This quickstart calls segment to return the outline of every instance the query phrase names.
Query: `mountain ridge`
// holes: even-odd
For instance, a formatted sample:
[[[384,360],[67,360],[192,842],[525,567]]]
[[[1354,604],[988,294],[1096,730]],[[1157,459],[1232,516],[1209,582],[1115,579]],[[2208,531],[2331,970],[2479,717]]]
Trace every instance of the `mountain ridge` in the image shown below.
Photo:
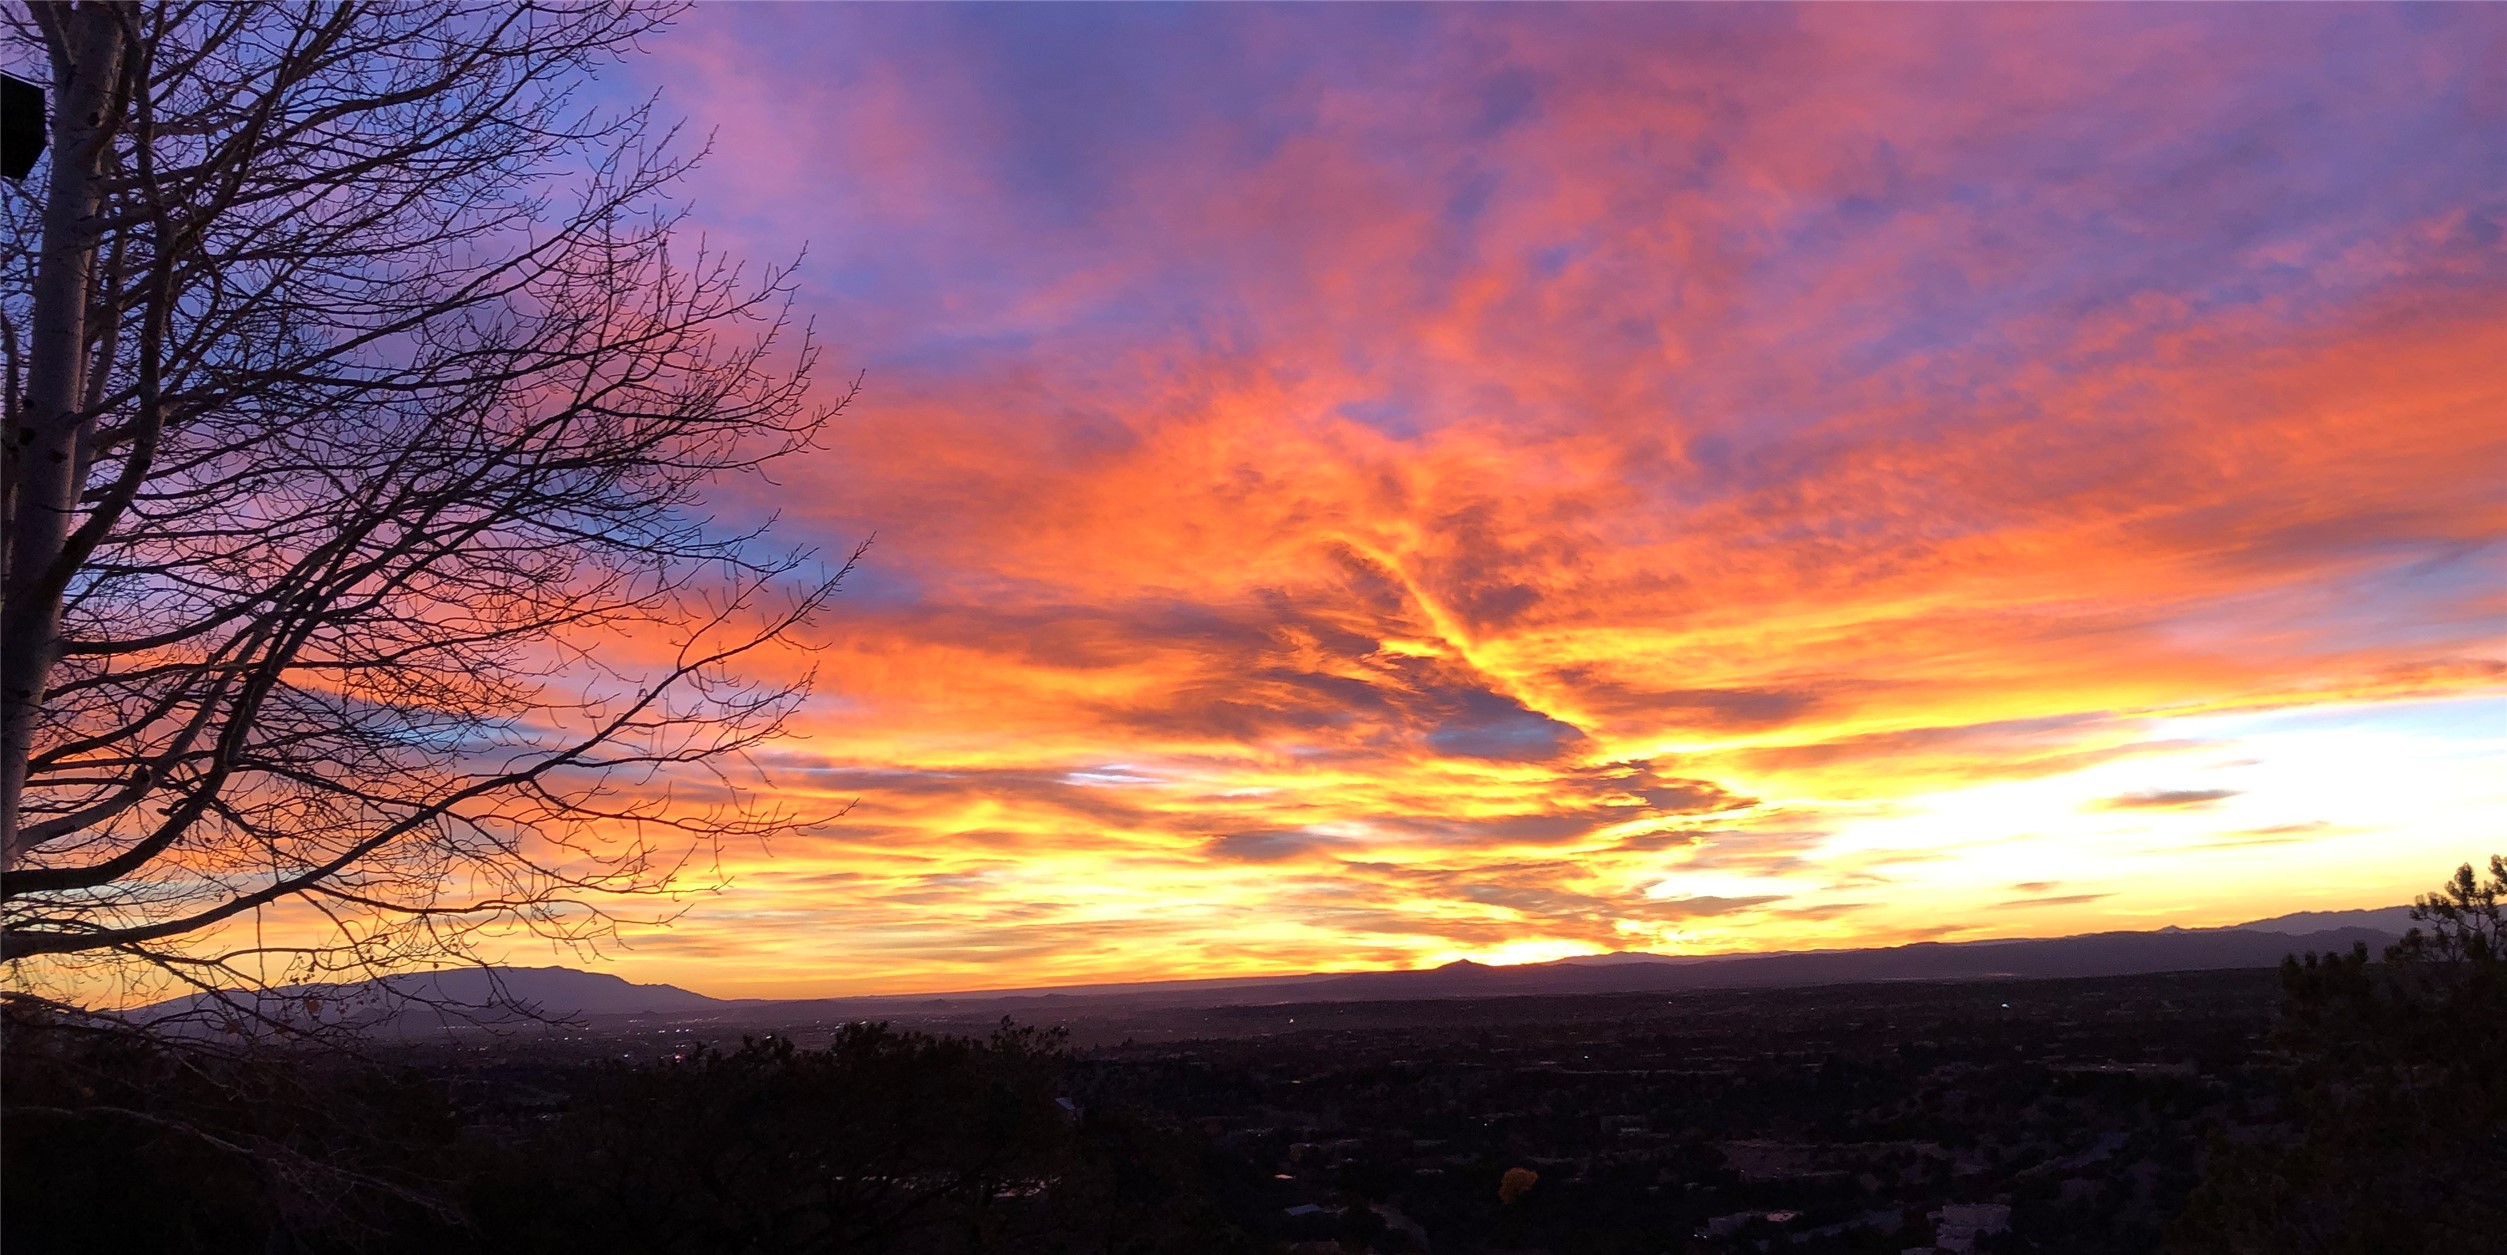
[[[2408,927],[2407,907],[2355,912],[2305,912],[2224,928],[2102,932],[2062,937],[1909,943],[1892,947],[1709,955],[1661,955],[1628,951],[1501,967],[1465,959],[1430,968],[927,993],[791,999],[717,998],[668,984],[640,984],[612,974],[562,967],[470,967],[396,974],[360,982],[296,985],[222,1005],[217,995],[194,994],[126,1013],[150,1024],[231,1015],[236,1005],[265,1007],[262,1014],[395,1029],[514,1025],[589,1018],[872,1015],[1119,1004],[1217,1007],[1295,1001],[1358,1001],[1776,987],[1880,982],[2091,977],[2276,965],[2289,952],[2348,950],[2356,942],[2376,949],[2396,939],[2404,928],[2338,923],[2335,927],[2294,931],[2310,922],[2358,919]]]
[[[2299,934],[2349,927],[2389,931],[2398,935],[2413,927],[2410,904],[2381,908],[2327,911],[2303,911],[2248,922],[2234,926],[2240,929]]]

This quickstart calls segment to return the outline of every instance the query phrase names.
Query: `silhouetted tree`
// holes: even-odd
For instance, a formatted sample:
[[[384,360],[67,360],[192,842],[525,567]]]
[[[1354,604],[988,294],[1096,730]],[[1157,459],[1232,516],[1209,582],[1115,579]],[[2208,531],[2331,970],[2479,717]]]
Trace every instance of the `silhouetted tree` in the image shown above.
[[[2375,964],[2362,942],[2348,954],[2293,956],[2282,964],[2284,1007],[2276,1041],[2294,1060],[2284,1101],[2294,1126],[2285,1137],[2213,1145],[2209,1170],[2171,1236],[2170,1249],[2188,1252],[2321,1252],[2350,1255],[2495,1249],[2507,1242],[2507,989],[2502,904],[2507,898],[2507,857],[2493,855],[2485,880],[2467,863],[2436,893],[2417,899],[2412,929]]]
[[[530,1057],[493,1069],[416,1072],[329,1052],[204,1052],[126,1033],[84,1032],[8,1008],[7,1119],[0,1122],[9,1206],[0,1212],[0,1244],[12,1252],[360,1252],[366,1255],[612,1251],[650,1255],[1020,1252],[1025,1255],[1248,1251],[1260,1249],[1227,1221],[1212,1194],[1208,1149],[1185,1132],[1122,1110],[1065,1106],[1070,1064],[1060,1033],[1004,1024],[983,1038],[946,1037],[853,1023],[813,1050],[776,1036],[643,1066]]]
[[[2438,893],[2417,898],[2412,914],[2415,924],[2388,954],[2388,960],[2426,965],[2462,965],[2442,968],[2421,967],[2417,971],[2450,971],[2463,978],[2484,979],[2495,976],[2501,959],[2507,959],[2507,923],[2501,920],[2507,904],[2507,856],[2493,855],[2488,862],[2488,880],[2481,879],[2470,864],[2463,864]]]
[[[579,85],[668,16],[645,3],[89,3],[31,4],[6,22],[21,51],[49,66],[54,108],[46,164],[0,196],[0,347],[6,355],[5,570],[0,572],[0,943],[20,989],[79,990],[136,965],[203,987],[309,979],[461,958],[476,928],[518,926],[577,940],[612,925],[610,894],[656,892],[717,842],[789,825],[721,769],[777,730],[807,682],[741,665],[823,607],[841,574],[707,515],[708,486],[814,443],[832,412],[805,391],[816,350],[786,324],[786,271],[752,275],[678,236],[666,191],[690,166],[640,108],[606,113],[578,99]],[[314,929],[265,946],[242,927],[268,908]]]

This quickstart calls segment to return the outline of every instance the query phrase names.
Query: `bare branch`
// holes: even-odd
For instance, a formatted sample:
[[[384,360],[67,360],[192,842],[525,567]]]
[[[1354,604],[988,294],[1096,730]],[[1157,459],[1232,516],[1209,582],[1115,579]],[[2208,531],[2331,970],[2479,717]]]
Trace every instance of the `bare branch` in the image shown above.
[[[37,6],[14,37],[44,45],[62,105],[46,174],[27,190],[0,189],[0,214],[31,228],[0,244],[0,270],[37,280],[0,293],[0,345],[25,389],[8,416],[6,595],[9,810],[0,834],[0,954],[28,997],[126,967],[205,990],[465,961],[483,934],[521,929],[576,944],[600,939],[618,902],[672,902],[723,842],[771,837],[805,818],[769,800],[743,755],[782,731],[809,683],[763,664],[830,601],[860,552],[815,575],[817,556],[714,517],[727,483],[818,445],[859,385],[813,400],[818,347],[790,314],[790,269],[751,270],[678,237],[669,187],[691,167],[643,107],[605,115],[576,103],[577,86],[670,14],[643,4],[379,3],[317,6],[194,4]],[[236,947],[220,931],[274,909],[328,939]]]

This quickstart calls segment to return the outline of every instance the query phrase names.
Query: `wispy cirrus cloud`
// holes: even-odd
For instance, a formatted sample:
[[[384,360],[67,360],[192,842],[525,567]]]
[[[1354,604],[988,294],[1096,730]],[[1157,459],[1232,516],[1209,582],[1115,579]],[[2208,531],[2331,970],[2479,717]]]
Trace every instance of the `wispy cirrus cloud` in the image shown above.
[[[2161,789],[2122,794],[2100,800],[2097,804],[2101,809],[2116,810],[2201,808],[2237,796],[2240,791],[2232,789]]]

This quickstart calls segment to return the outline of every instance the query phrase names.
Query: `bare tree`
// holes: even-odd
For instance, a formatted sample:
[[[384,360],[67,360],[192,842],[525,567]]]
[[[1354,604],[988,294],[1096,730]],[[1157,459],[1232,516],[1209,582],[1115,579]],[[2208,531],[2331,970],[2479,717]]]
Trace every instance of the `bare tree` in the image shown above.
[[[278,971],[303,980],[455,958],[488,926],[584,939],[612,923],[607,895],[664,891],[692,853],[794,822],[723,768],[782,726],[807,684],[745,665],[825,605],[843,571],[708,516],[708,486],[812,445],[840,406],[809,402],[810,338],[789,324],[787,270],[755,275],[686,241],[666,192],[690,167],[641,109],[598,111],[579,86],[669,15],[640,4],[87,2],[33,5],[9,21],[18,61],[48,63],[54,107],[46,165],[5,197],[6,533],[0,656],[0,945],[24,989],[87,966],[141,965],[207,989]],[[266,909],[328,917],[317,943],[259,946],[244,927]]]

